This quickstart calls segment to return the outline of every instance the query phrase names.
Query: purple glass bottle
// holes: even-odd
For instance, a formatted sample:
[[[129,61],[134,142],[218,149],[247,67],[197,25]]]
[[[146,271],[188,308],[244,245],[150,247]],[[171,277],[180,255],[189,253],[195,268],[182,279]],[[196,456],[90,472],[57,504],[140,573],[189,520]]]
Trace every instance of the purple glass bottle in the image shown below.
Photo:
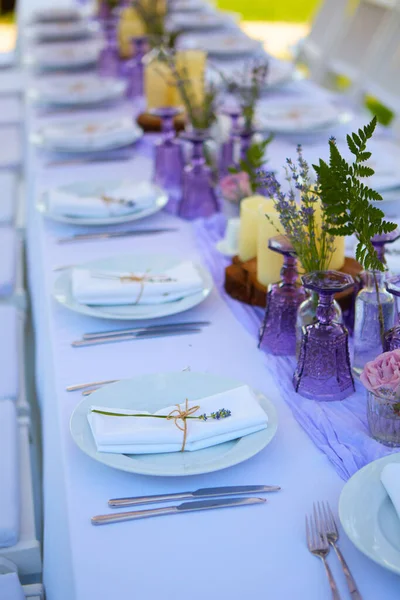
[[[182,134],[182,138],[192,143],[193,149],[190,164],[185,166],[183,173],[183,184],[182,199],[180,203],[178,212],[179,216],[188,219],[193,219],[201,217],[207,217],[219,211],[219,205],[216,193],[211,169],[206,163],[203,151],[203,145],[208,136],[207,131],[196,130]]]
[[[317,322],[303,327],[303,336],[299,360],[293,378],[293,384],[296,392],[305,397],[321,401],[331,401],[342,400],[354,392],[354,382],[351,369],[348,345],[348,336],[347,329],[341,324],[333,321],[334,315],[333,301],[334,294],[348,289],[353,286],[353,280],[351,276],[337,271],[319,271],[301,276],[304,287],[319,294],[319,301],[317,309]]]
[[[235,107],[227,107],[222,110],[222,113],[230,117],[231,121],[231,125],[229,139],[221,145],[219,165],[219,176],[223,177],[229,173],[229,168],[235,165],[235,146],[238,139],[238,125],[241,114],[240,109]]]
[[[384,341],[384,351],[389,351],[400,348],[400,315],[396,309],[397,315],[397,325],[385,332]],[[400,297],[400,276],[396,275],[391,277],[386,280],[385,284],[386,288],[390,293],[396,297]],[[397,306],[397,302],[395,302],[395,306]]]
[[[284,261],[281,272],[282,282],[270,285],[268,291],[265,316],[260,330],[259,347],[269,353],[276,355],[296,355],[296,320],[298,308],[305,299],[306,295],[303,287],[297,284],[298,275],[296,253],[286,236],[281,235],[269,239],[268,245],[270,249],[283,255]]]
[[[182,181],[184,165],[184,160],[182,146],[180,140],[176,138],[173,121],[174,117],[180,113],[180,109],[173,107],[165,107],[151,110],[150,113],[161,118],[163,137],[155,146],[155,164],[153,177],[153,181],[168,192],[169,200],[166,210],[173,214],[177,213],[182,194]]]
[[[113,15],[108,19],[103,22],[104,44],[99,57],[98,66],[98,72],[101,77],[118,77],[120,68],[119,49],[117,38],[117,20]]]

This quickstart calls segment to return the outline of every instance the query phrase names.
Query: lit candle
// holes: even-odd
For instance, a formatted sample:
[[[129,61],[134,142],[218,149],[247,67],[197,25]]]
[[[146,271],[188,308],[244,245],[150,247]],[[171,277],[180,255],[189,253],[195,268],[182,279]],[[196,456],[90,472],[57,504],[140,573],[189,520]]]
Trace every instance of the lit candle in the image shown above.
[[[266,208],[271,206],[272,200],[267,200],[264,196],[256,195],[242,200],[240,207],[240,219],[239,242],[239,257],[241,261],[247,261],[257,256],[257,242],[259,215],[259,208],[262,206]]]
[[[132,55],[132,47],[131,38],[145,35],[146,31],[145,25],[136,10],[132,7],[128,7],[123,10],[119,21],[118,30],[118,39],[120,56],[124,58],[130,58]]]
[[[257,249],[257,280],[266,287],[270,284],[274,283],[280,280],[280,273],[283,263],[283,256],[278,253],[271,251],[268,247],[268,240],[282,231],[278,214],[276,210],[272,199],[268,199],[267,202],[259,206],[258,211]]]

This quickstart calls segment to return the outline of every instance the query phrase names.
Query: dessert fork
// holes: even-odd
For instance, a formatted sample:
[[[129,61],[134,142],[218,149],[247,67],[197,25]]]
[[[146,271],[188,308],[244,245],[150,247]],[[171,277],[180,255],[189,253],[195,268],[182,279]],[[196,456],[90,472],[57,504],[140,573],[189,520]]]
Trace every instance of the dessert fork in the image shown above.
[[[341,598],[331,571],[326,559],[330,549],[328,540],[326,535],[320,528],[317,514],[314,505],[314,515],[309,517],[306,516],[306,529],[307,545],[310,552],[321,559],[325,568],[332,594],[332,600],[341,600]]]

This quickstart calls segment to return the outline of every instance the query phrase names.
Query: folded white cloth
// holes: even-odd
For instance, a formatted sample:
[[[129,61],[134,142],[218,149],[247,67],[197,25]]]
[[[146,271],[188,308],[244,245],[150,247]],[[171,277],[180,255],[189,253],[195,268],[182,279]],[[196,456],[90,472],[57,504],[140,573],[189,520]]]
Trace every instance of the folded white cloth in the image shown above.
[[[54,189],[49,191],[47,197],[47,204],[49,211],[53,214],[77,217],[104,217],[125,215],[142,210],[151,206],[154,202],[154,187],[148,182],[142,182],[138,184],[124,182],[119,186],[111,190],[107,190],[99,191],[98,195],[86,196],[78,195],[64,191],[60,189]],[[118,200],[122,200],[133,203],[131,206],[126,203],[119,203]],[[104,198],[108,199],[111,201],[104,200]]]
[[[20,492],[19,481],[20,473],[18,455],[18,427],[15,402],[9,400],[0,400],[0,407],[0,519],[0,547],[7,547],[15,545],[19,538],[19,520]]]
[[[381,481],[385,488],[393,504],[400,519],[400,463],[391,463],[386,465],[383,469],[381,473]]]
[[[100,148],[116,143],[121,144],[128,143],[131,141],[134,128],[133,122],[129,119],[110,119],[107,121],[79,122],[62,123],[47,126],[40,131],[46,143],[58,148],[69,149],[83,148],[92,149]]]
[[[0,576],[0,598],[3,600],[26,600],[25,594],[18,577],[18,573],[7,573]]]
[[[188,403],[188,407],[201,406],[193,416],[205,414],[209,415],[222,409],[231,410],[231,416],[218,420],[210,418],[206,420],[188,419],[185,451],[195,451],[242,437],[267,428],[268,417],[257,401],[252,391],[245,385],[231,390]],[[88,418],[98,451],[103,452],[130,454],[145,454],[177,452],[182,450],[183,434],[173,420],[150,418],[119,417],[90,412]],[[93,409],[123,414],[145,413],[140,410],[127,410],[92,406]],[[169,415],[177,406],[169,406],[153,414],[160,415]],[[180,404],[181,409],[185,410],[185,404]],[[181,426],[183,421],[177,421]]]
[[[203,284],[200,275],[192,262],[187,261],[162,272],[132,273],[127,272],[93,271],[85,269],[73,269],[72,274],[72,294],[76,301],[82,304],[97,305],[157,304],[172,302],[184,297],[197,293],[202,290]],[[144,277],[143,281],[131,281],[122,279],[129,276]]]

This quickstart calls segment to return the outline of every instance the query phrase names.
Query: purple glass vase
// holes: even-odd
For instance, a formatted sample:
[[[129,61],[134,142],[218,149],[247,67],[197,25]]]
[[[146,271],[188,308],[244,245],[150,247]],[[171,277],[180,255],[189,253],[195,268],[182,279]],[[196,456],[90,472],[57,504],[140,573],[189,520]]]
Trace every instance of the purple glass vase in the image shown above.
[[[229,116],[231,120],[231,125],[229,139],[221,145],[219,165],[219,176],[223,177],[229,173],[229,168],[234,166],[235,160],[235,146],[238,139],[238,131],[239,133],[238,125],[241,114],[240,108],[231,108],[227,107],[222,110],[223,114]]]
[[[252,129],[244,128],[237,131],[240,139],[240,161],[247,161],[247,154],[252,142],[253,137],[256,132]]]
[[[190,164],[185,166],[183,173],[182,188],[182,199],[180,203],[178,213],[182,218],[191,219],[202,217],[207,217],[219,211],[219,205],[213,180],[212,170],[206,163],[203,150],[204,143],[208,137],[207,132],[198,130],[183,133],[182,138],[192,143],[193,148]]]
[[[117,20],[114,16],[104,21],[103,25],[104,39],[104,45],[99,56],[98,67],[98,72],[101,77],[118,77],[120,65],[119,48],[117,38]]]
[[[269,239],[268,245],[270,249],[283,255],[284,261],[281,272],[282,282],[270,285],[268,290],[265,316],[260,330],[259,347],[269,353],[276,355],[296,355],[296,320],[298,308],[305,299],[306,295],[303,287],[297,284],[298,275],[296,254],[293,247],[285,236],[280,235]]]
[[[396,325],[385,332],[384,341],[384,351],[389,351],[394,350],[400,348],[400,316],[396,309],[397,315],[397,325]],[[387,278],[385,284],[386,288],[390,293],[396,297],[400,297],[400,276],[398,275],[391,277]],[[395,302],[396,307],[398,302]]]
[[[121,75],[127,82],[126,97],[130,99],[136,98],[144,95],[144,73],[143,58],[148,50],[148,40],[147,36],[139,36],[132,38],[133,57],[125,61],[121,71]]]
[[[378,257],[382,264],[386,265],[385,248],[386,244],[394,242],[400,238],[400,229],[397,228],[393,231],[389,233],[385,234],[380,234],[375,236],[371,238],[371,242],[374,248],[377,253]]]
[[[153,178],[154,183],[165,189],[168,192],[169,200],[166,210],[176,215],[182,195],[182,181],[184,165],[184,160],[182,146],[180,140],[176,138],[173,120],[175,116],[179,114],[181,110],[174,107],[164,107],[151,110],[150,113],[161,118],[162,122],[162,128],[163,138],[155,145],[155,164]]]
[[[304,327],[300,354],[298,362],[293,378],[293,384],[296,392],[305,397],[322,401],[331,401],[342,400],[354,392],[354,382],[352,374],[349,354],[347,329],[341,324],[333,321],[335,312],[333,306],[334,294],[341,292],[353,286],[353,280],[351,276],[337,271],[319,271],[305,275],[301,278],[305,288],[319,294],[319,300],[317,310],[317,322]]]

